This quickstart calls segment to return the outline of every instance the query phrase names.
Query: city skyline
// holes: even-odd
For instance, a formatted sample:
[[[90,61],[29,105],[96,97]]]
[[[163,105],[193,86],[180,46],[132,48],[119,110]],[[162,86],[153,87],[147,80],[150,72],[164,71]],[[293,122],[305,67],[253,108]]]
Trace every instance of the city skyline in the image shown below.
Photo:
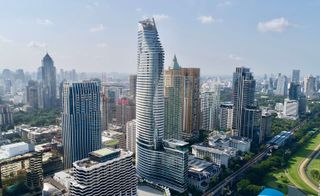
[[[200,3],[191,0],[180,3],[180,2],[166,2],[126,1],[122,4],[111,1],[106,2],[74,1],[65,2],[63,8],[59,7],[59,2],[48,1],[35,3],[31,2],[3,1],[0,20],[3,26],[0,32],[0,51],[3,55],[0,59],[0,67],[15,69],[22,68],[28,71],[35,71],[40,64],[39,60],[47,50],[55,60],[57,69],[76,69],[80,71],[111,72],[118,72],[135,73],[136,67],[135,51],[137,46],[134,38],[136,30],[135,22],[147,16],[153,16],[157,22],[157,26],[162,36],[166,53],[165,67],[169,66],[174,54],[178,56],[182,67],[199,67],[208,74],[229,74],[236,66],[243,66],[250,67],[258,76],[273,69],[275,73],[284,71],[288,76],[293,68],[303,70],[302,76],[319,71],[317,67],[318,62],[316,53],[319,41],[315,39],[319,32],[319,28],[315,26],[319,1],[314,0],[303,3],[296,1],[289,3],[274,1],[263,2],[251,1],[246,2],[234,1],[204,1]],[[302,14],[298,11],[310,10]],[[24,34],[21,34],[19,29],[24,29]],[[126,58],[120,57],[126,54]],[[17,54],[21,58],[16,58]]]

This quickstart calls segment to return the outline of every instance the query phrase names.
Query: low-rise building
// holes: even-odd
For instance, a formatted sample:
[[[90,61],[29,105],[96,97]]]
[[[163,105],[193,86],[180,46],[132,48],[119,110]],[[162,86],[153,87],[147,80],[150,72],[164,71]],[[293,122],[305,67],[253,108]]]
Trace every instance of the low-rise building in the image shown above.
[[[189,187],[192,187],[202,192],[204,192],[209,188],[211,179],[216,176],[218,176],[220,170],[219,166],[214,164],[211,162],[196,158],[193,156],[189,156],[188,159],[188,179]]]
[[[213,131],[208,138],[209,146],[215,147],[213,146],[224,147],[230,147],[235,148],[240,151],[243,152],[248,152],[250,151],[251,143],[251,139],[245,137],[237,136],[230,136],[226,134],[223,132]]]
[[[285,99],[284,102],[283,116],[286,118],[293,119],[294,119],[294,120],[298,118],[298,113],[299,105],[297,100],[295,100]]]
[[[228,165],[230,158],[235,157],[237,152],[237,149],[230,147],[208,146],[201,144],[195,144],[197,145],[192,145],[192,154],[196,157],[202,159],[208,159],[214,163],[220,166],[223,165],[226,167],[228,167]]]
[[[0,149],[0,159],[5,159],[26,153],[34,150],[34,146],[31,145],[25,142],[17,142],[19,143],[14,143],[6,145],[1,146]]]
[[[21,136],[21,137],[31,140],[29,141],[35,144],[38,143],[49,142],[55,136],[59,134],[61,134],[61,127],[56,125],[52,125],[43,127],[33,127],[26,125],[21,125],[23,126],[18,126],[14,128],[19,131]]]

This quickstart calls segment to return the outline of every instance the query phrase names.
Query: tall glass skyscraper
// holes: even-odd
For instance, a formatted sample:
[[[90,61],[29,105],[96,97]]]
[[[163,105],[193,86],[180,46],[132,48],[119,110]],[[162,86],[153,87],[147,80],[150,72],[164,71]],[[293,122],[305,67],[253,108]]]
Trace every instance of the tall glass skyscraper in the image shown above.
[[[53,61],[49,54],[47,53],[42,60],[42,65],[39,70],[40,70],[41,74],[42,93],[43,101],[43,108],[54,108],[56,105],[56,98],[57,100],[56,91],[57,91],[56,86],[56,69]]]
[[[139,22],[138,37],[138,69],[137,78],[136,101],[136,128],[137,134],[136,138],[137,144],[136,148],[137,166],[137,173],[139,177],[170,188],[183,193],[187,188],[188,153],[186,147],[187,143],[177,140],[163,141],[164,133],[164,96],[163,75],[164,53],[158,35],[155,23],[153,19],[147,19]]]
[[[245,114],[245,110],[247,107],[251,107],[254,105],[255,95],[255,88],[256,82],[254,78],[252,73],[249,68],[242,67],[238,67],[237,66],[236,71],[233,75],[233,122],[232,129],[234,130],[234,134],[237,135],[242,136],[246,136],[246,134],[244,128],[245,127],[244,122],[243,118]]]
[[[63,90],[63,103],[62,126],[62,131],[64,151],[64,168],[71,168],[73,162],[87,157],[88,153],[101,148],[101,124],[100,101],[100,87],[97,82],[85,81],[87,82],[69,83],[64,83]]]
[[[299,84],[300,80],[300,70],[293,70],[292,73],[292,78],[291,82],[298,84]]]

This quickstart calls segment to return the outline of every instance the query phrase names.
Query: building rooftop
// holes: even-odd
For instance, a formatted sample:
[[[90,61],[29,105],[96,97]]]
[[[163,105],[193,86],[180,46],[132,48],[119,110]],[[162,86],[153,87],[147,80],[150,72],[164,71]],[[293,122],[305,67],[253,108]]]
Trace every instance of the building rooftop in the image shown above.
[[[114,151],[110,149],[106,148],[102,148],[104,149],[97,150],[90,153],[92,155],[99,157],[107,156],[108,155],[114,153]]]
[[[215,165],[211,162],[200,159],[193,157],[195,156],[189,155],[188,158],[188,164],[189,170],[196,171],[196,172],[200,172],[213,165]]]
[[[190,143],[181,140],[171,139],[167,139],[169,140],[164,140],[164,142],[166,142],[170,144],[172,144],[176,146],[185,146],[189,144]]]
[[[228,147],[222,147],[216,146],[212,147],[210,146],[206,146],[202,144],[195,144],[197,145],[192,145],[192,149],[193,148],[200,150],[207,151],[213,153],[222,155],[223,154],[230,156],[235,156],[237,151],[237,149],[236,148]]]
[[[79,169],[88,170],[92,169],[96,167],[99,167],[100,164],[108,164],[109,161],[113,161],[119,158],[123,158],[128,156],[132,156],[132,152],[126,152],[119,149],[103,148],[104,149],[97,150],[89,153],[89,158],[84,158],[86,159],[79,160],[73,163],[73,166]]]
[[[24,147],[28,145],[26,142],[17,142],[19,143],[14,143],[1,146],[1,149],[5,150],[18,147]]]

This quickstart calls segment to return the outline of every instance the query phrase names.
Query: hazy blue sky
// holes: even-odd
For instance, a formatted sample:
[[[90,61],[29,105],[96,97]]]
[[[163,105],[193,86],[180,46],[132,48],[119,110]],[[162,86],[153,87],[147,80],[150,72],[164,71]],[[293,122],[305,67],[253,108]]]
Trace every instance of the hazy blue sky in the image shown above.
[[[161,41],[164,47],[166,59],[166,67],[170,65],[175,53],[180,64],[186,67],[200,67],[203,74],[231,74],[237,66],[248,66],[257,74],[276,72],[290,73],[293,68],[302,69],[304,74],[320,74],[320,0],[217,0],[213,1],[197,0],[143,0],[139,1],[129,0],[125,1],[117,0],[110,1],[60,0],[0,0],[0,69],[4,68],[34,70],[40,65],[40,61],[46,50],[50,53],[54,60],[57,68],[70,69],[74,68],[79,71],[104,72],[121,72],[132,73],[136,72],[137,40],[137,22],[145,17],[155,16]]]

